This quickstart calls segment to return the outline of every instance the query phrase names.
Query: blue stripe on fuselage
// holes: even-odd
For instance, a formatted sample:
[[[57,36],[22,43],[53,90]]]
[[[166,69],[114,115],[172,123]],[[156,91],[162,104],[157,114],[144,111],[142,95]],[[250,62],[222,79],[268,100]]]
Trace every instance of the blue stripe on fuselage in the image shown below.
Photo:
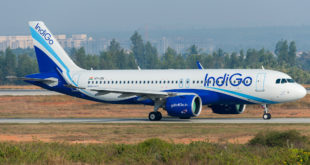
[[[209,87],[207,88],[214,89],[225,92],[235,95],[248,99],[263,103],[271,104],[275,104],[279,102],[276,102],[264,99],[249,95],[237,92],[224,89],[212,87]]]

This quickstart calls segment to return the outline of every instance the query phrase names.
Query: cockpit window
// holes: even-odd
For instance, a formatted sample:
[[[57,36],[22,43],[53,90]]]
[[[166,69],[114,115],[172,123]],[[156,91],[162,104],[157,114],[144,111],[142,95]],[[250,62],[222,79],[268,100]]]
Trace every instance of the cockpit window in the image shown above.
[[[282,79],[277,79],[276,82],[276,84],[279,84],[281,80]]]
[[[292,79],[287,79],[288,83],[294,83],[296,82]]]
[[[287,83],[287,80],[286,79],[282,79],[281,82],[282,83],[280,84]]]

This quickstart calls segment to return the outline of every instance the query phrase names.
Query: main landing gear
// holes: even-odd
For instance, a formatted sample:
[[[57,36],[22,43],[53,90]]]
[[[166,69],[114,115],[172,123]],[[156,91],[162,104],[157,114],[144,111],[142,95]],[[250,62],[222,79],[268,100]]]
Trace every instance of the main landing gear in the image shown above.
[[[162,115],[161,112],[158,111],[158,109],[162,106],[163,102],[161,99],[156,99],[155,101],[154,108],[154,112],[150,112],[149,115],[149,120],[152,121],[158,121],[162,119]]]
[[[268,107],[267,104],[263,104],[262,106],[264,109],[263,119],[266,120],[267,120],[271,119],[271,115],[268,111]]]
[[[152,121],[158,121],[162,119],[162,115],[161,112],[157,112],[159,111],[155,112],[150,112],[149,115],[149,120]]]

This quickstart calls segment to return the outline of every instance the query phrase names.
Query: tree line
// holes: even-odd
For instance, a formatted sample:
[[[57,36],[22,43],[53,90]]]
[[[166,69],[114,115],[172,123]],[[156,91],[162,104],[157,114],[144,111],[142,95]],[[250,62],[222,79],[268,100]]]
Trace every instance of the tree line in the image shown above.
[[[263,68],[277,70],[290,74],[298,83],[310,83],[310,73],[305,66],[309,67],[310,61],[306,62],[301,58],[296,58],[296,53],[297,49],[294,41],[281,40],[276,43],[274,52],[263,49],[251,49],[228,53],[221,49],[208,53],[204,52],[195,45],[190,46],[183,54],[178,53],[170,47],[168,47],[164,54],[160,55],[155,47],[149,42],[143,41],[142,36],[136,31],[130,38],[131,42],[131,46],[130,50],[126,50],[120,46],[120,43],[113,39],[106,50],[99,53],[101,54],[86,54],[84,47],[78,48],[74,48],[68,51],[70,56],[79,67],[86,69],[137,69],[138,65],[142,69],[197,69],[196,61],[198,61],[206,68],[241,68],[252,68],[261,69],[263,65]],[[38,72],[38,66],[33,50],[13,49],[7,48],[6,50],[0,53],[0,84],[23,84],[22,82],[14,81],[8,81],[5,77],[9,75],[19,76],[19,77]]]

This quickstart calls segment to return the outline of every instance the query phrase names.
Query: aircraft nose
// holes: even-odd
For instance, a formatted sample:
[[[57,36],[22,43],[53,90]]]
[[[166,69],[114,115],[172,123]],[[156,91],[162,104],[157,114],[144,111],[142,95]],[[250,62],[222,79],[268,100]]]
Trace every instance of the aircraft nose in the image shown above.
[[[296,90],[296,92],[298,96],[299,99],[300,97],[300,99],[306,96],[307,92],[307,90],[301,85],[300,84]]]

